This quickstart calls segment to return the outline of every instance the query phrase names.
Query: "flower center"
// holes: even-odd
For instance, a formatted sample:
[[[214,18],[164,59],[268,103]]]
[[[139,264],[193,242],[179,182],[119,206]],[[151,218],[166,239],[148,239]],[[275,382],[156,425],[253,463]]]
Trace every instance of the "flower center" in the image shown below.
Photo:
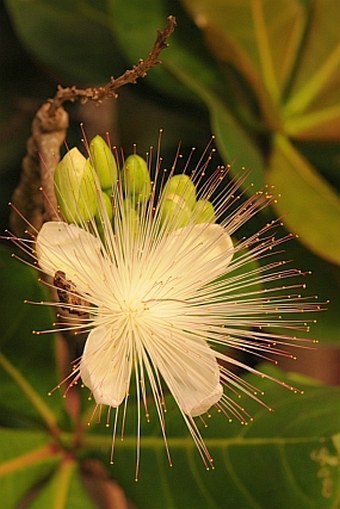
[[[123,313],[131,320],[135,320],[141,318],[144,313],[145,313],[146,307],[146,306],[139,301],[134,301],[132,302],[123,304],[122,309]]]

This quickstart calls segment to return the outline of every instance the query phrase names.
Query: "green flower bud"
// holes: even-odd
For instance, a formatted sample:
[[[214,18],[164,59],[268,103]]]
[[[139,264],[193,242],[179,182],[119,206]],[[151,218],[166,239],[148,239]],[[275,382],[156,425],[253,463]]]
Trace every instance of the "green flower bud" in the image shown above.
[[[176,194],[172,193],[173,194],[167,194],[162,200],[160,211],[160,220],[161,224],[166,226],[169,230],[174,230],[186,226],[190,221],[192,213],[186,201],[180,196]]]
[[[108,188],[108,189],[103,190],[103,194],[104,192],[110,200],[111,202],[113,197],[113,192],[112,188]]]
[[[128,198],[123,200],[122,207],[122,215],[125,220],[125,225],[127,232],[133,235],[135,235],[136,234],[139,223],[139,218],[137,213],[133,206],[133,201]]]
[[[95,177],[93,169],[89,160],[82,155],[76,147],[69,151],[58,164],[56,168],[54,178],[55,190],[58,204],[64,217],[68,222],[80,224],[93,218],[97,209],[98,201]]]
[[[97,172],[100,182],[101,186],[103,190],[110,189],[116,184],[118,177],[117,165],[114,157],[111,150],[107,144],[101,136],[97,135],[91,140],[89,150],[90,148],[91,161],[96,172]]]
[[[105,238],[105,229],[104,225],[105,223],[102,212],[99,212],[103,209],[103,205],[106,210],[108,217],[109,220],[112,226],[113,216],[112,198],[108,196],[107,192],[102,191],[101,194],[102,204],[97,210],[95,217],[98,232],[100,237],[104,240]]]
[[[125,198],[122,203],[122,207],[124,211],[126,211],[130,209],[134,209],[134,205],[135,205],[132,199],[128,198]]]
[[[125,161],[122,171],[123,184],[126,197],[130,197],[134,203],[143,203],[149,199],[151,192],[151,182],[147,164],[143,158],[135,154],[129,156]]]
[[[195,204],[192,210],[193,221],[196,223],[215,223],[216,219],[214,208],[211,202],[207,200],[199,199]]]
[[[111,223],[113,218],[113,212],[111,196],[110,198],[107,193],[102,191],[101,195],[102,201],[107,213],[107,214],[110,221]],[[96,216],[97,221],[100,221],[102,218],[98,207],[97,212],[95,218]]]
[[[170,178],[167,182],[163,190],[163,196],[165,197],[170,194],[175,194],[181,196],[186,202],[190,209],[192,209],[196,201],[196,189],[194,184],[188,175],[183,174],[181,175],[175,175]]]

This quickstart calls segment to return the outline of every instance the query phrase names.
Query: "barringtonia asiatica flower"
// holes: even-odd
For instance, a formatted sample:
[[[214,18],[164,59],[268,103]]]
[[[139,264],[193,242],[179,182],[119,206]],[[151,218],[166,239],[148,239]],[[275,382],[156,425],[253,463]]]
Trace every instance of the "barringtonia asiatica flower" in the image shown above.
[[[177,179],[181,186],[168,185],[164,193],[164,171],[160,166],[159,157],[153,169],[149,161],[150,180],[143,165],[141,175],[129,176],[128,186],[119,174],[112,187],[113,222],[108,215],[98,182],[98,200],[97,219],[85,221],[82,216],[70,224],[63,220],[45,223],[37,236],[35,256],[42,271],[53,278],[60,273],[69,284],[64,287],[63,309],[73,315],[69,323],[61,323],[60,328],[76,332],[89,331],[82,356],[74,371],[75,380],[80,378],[90,390],[97,404],[119,409],[127,401],[134,372],[136,401],[140,412],[150,394],[153,398],[165,441],[165,424],[164,395],[168,390],[174,399],[207,466],[211,465],[211,458],[194,419],[215,406],[229,417],[245,423],[250,417],[233,396],[240,391],[260,401],[255,389],[236,375],[232,366],[260,374],[230,354],[231,348],[266,357],[271,353],[293,357],[285,347],[297,339],[291,336],[293,329],[305,330],[309,327],[292,313],[315,309],[316,305],[300,298],[297,288],[304,286],[299,282],[289,282],[293,277],[301,275],[301,271],[287,268],[285,263],[270,256],[286,238],[277,238],[271,233],[279,223],[269,223],[248,238],[236,236],[238,229],[273,199],[268,191],[258,192],[246,199],[240,189],[244,176],[235,182],[226,180],[227,168],[219,167],[208,177],[204,177],[210,155],[188,177]],[[145,177],[149,196],[138,201],[129,199],[134,177],[142,190]],[[164,199],[172,200],[171,216],[164,217]],[[138,437],[140,433],[140,419],[138,419]],[[253,265],[260,258],[263,264]],[[186,216],[182,222],[183,206]]]

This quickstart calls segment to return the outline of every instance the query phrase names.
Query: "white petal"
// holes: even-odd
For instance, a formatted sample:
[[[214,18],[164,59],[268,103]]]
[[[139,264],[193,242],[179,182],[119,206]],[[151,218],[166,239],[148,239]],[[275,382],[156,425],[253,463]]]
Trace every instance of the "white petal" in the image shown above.
[[[152,269],[151,278],[162,285],[163,296],[178,298],[180,295],[182,299],[192,296],[198,288],[224,274],[232,258],[234,251],[232,240],[224,228],[216,224],[202,223],[204,224],[190,225],[172,232],[161,241],[150,258]]]
[[[200,401],[198,405],[193,405],[186,413],[191,416],[194,417],[201,415],[206,412],[214,405],[219,401],[223,394],[223,388],[221,384],[222,383],[218,383],[213,391]]]
[[[96,403],[108,405],[112,407],[116,407],[120,405],[127,394],[129,387],[131,372],[131,366],[132,360],[130,355],[128,342],[125,337],[119,337],[111,328],[104,326],[99,326],[91,331],[87,339],[80,364],[80,374],[83,382],[92,392]]]
[[[223,394],[223,388],[220,382],[220,371],[217,361],[213,352],[205,340],[197,337],[189,340],[183,335],[179,335],[178,339],[166,337],[157,337],[158,346],[155,344],[149,347],[149,353],[154,363],[158,368],[168,387],[182,411],[186,414],[193,417],[200,415],[208,411],[210,407],[217,403]]]
[[[193,274],[203,271],[203,275],[206,280],[212,279],[219,274],[223,274],[231,261],[234,251],[232,240],[224,228],[217,224],[201,223],[203,224],[191,225],[173,231],[165,240],[165,250],[173,253],[179,259],[188,264],[189,272]],[[189,275],[187,271],[185,278]]]
[[[47,222],[42,227],[37,237],[36,244],[36,254],[40,267],[49,275],[54,276],[55,272],[59,270],[64,272],[67,278],[73,282],[77,287],[77,289],[87,291],[89,280],[97,279],[101,269],[100,250],[100,241],[88,232],[75,225],[62,222]]]
[[[234,253],[233,244],[231,238],[225,229],[221,226],[217,224],[205,223],[194,225],[190,225],[173,231],[167,238],[167,242],[174,247],[183,251],[187,250],[191,252],[195,252],[195,256],[201,264],[209,266],[213,261],[214,270],[221,271],[226,269],[230,262]]]

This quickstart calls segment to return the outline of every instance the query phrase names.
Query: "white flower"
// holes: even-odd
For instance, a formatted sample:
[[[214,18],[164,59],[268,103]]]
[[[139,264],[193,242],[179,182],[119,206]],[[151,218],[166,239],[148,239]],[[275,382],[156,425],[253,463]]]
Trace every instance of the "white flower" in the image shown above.
[[[267,354],[280,354],[294,358],[285,348],[293,339],[281,329],[308,329],[300,319],[282,319],[283,315],[315,308],[294,292],[303,285],[299,283],[282,283],[284,279],[300,275],[301,271],[285,268],[283,261],[269,261],[254,268],[253,261],[271,256],[272,249],[286,239],[276,239],[269,233],[277,223],[270,223],[249,238],[232,242],[231,236],[261,208],[273,199],[268,193],[257,193],[249,199],[240,200],[240,182],[224,184],[225,168],[218,168],[198,193],[198,198],[213,201],[219,224],[195,223],[193,217],[185,227],[175,228],[180,222],[174,217],[162,224],[162,208],[159,189],[160,171],[157,167],[155,183],[149,200],[138,205],[138,223],[131,223],[121,184],[113,187],[114,229],[102,204],[100,208],[101,227],[98,231],[95,220],[78,226],[61,222],[47,222],[36,238],[36,257],[42,271],[53,277],[60,270],[70,284],[64,291],[73,297],[62,305],[73,313],[72,320],[62,328],[78,332],[90,330],[80,362],[75,373],[91,391],[96,403],[118,409],[127,400],[133,371],[138,382],[135,389],[139,415],[143,406],[147,407],[147,386],[151,390],[165,441],[164,390],[168,389],[178,406],[207,467],[212,461],[194,419],[208,411],[214,405],[231,419],[235,417],[243,423],[251,418],[232,396],[240,391],[260,401],[255,389],[226,367],[230,364],[258,374],[256,370],[243,364],[218,346],[237,349],[267,358]],[[200,181],[201,175],[197,169],[193,180]],[[140,418],[137,433],[140,437]]]

